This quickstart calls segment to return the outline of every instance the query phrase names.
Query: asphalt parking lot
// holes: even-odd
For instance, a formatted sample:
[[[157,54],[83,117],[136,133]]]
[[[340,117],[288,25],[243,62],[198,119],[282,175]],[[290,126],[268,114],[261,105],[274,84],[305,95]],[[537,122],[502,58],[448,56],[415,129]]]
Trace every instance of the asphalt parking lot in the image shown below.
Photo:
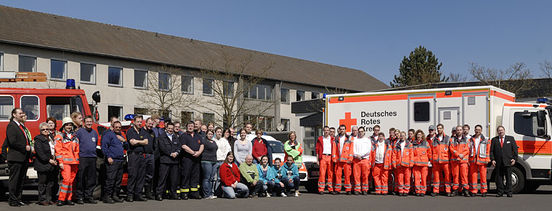
[[[367,195],[363,196],[336,195],[303,193],[298,197],[288,197],[284,198],[278,197],[228,200],[230,199],[200,200],[172,200],[156,201],[110,204],[99,203],[95,205],[81,205],[57,207],[51,206],[46,207],[33,204],[19,208],[9,208],[7,201],[0,202],[0,210],[14,210],[18,209],[25,210],[73,210],[78,209],[82,211],[113,210],[121,211],[128,210],[136,211],[141,210],[243,210],[356,210],[465,210],[549,210],[552,204],[552,186],[542,186],[533,194],[518,194],[511,198],[504,197],[496,198],[492,191],[486,198],[478,197],[471,198],[463,197],[450,197],[441,196],[435,197],[427,196],[423,197],[407,196],[409,197]],[[36,191],[25,191],[25,200],[36,200]]]

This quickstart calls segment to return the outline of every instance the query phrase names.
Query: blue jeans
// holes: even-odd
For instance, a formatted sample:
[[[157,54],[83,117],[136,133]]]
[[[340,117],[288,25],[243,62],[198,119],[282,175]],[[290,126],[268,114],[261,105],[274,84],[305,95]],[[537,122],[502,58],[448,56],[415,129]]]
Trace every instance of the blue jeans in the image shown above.
[[[300,181],[299,177],[294,177],[292,180],[292,182],[289,181],[289,179],[283,179],[282,182],[284,183],[286,191],[287,193],[290,189],[294,188],[296,192],[299,188]]]
[[[202,182],[204,195],[205,197],[209,197],[213,195],[213,188],[214,176],[216,164],[216,162],[212,161],[201,161],[201,164],[203,176]]]
[[[245,184],[241,183],[237,183],[235,190],[233,187],[229,186],[222,186],[223,194],[224,192],[223,196],[227,198],[232,199],[236,198],[236,193],[238,196],[239,197],[244,198],[248,197],[249,193],[249,189],[248,188]]]

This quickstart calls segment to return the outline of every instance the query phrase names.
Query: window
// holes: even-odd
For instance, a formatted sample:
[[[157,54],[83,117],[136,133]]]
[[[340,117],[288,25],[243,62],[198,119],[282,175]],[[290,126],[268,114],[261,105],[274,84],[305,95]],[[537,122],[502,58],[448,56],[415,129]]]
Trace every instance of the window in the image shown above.
[[[4,67],[3,62],[4,64],[3,60],[4,61],[3,57],[4,59],[3,54],[4,53],[0,53],[0,71],[3,71],[4,70],[3,65]]]
[[[24,56],[20,55],[19,58],[19,72],[36,72],[36,57],[28,56]]]
[[[83,83],[95,84],[96,74],[95,76],[96,65],[92,64],[82,63],[80,65],[80,82]]]
[[[246,98],[263,100],[271,100],[272,98],[272,86],[270,85],[261,84],[257,84],[253,86],[252,86],[249,91],[248,93],[244,93],[244,95]]]
[[[181,121],[182,125],[186,125],[189,122],[193,120],[193,112],[181,111]]]
[[[213,83],[213,79],[205,79],[204,77],[203,82],[203,94],[208,95],[213,95],[212,85]]]
[[[300,90],[297,90],[296,97],[296,101],[301,101],[305,100],[305,92]]]
[[[123,119],[122,112],[123,107],[119,106],[108,106],[108,118],[115,117],[116,117],[120,120],[122,120]]]
[[[311,99],[317,99],[319,97],[319,93],[317,92],[311,92]]]
[[[67,62],[65,61],[56,60],[52,59],[51,62],[51,69],[50,78],[52,79],[56,79],[61,80],[65,79],[66,75],[66,70]]]
[[[159,81],[159,89],[162,90],[168,91],[171,87],[170,86],[170,74],[168,73],[164,73],[160,72],[158,78],[159,78],[158,83]]]
[[[147,88],[147,71],[143,70],[134,70],[134,87],[137,88]]]
[[[46,97],[46,105],[47,113],[48,117],[53,117],[57,119],[57,120],[61,120],[65,117],[69,117],[71,113],[77,111],[82,112],[83,110],[82,100],[78,97]],[[93,111],[93,105],[91,111]]]
[[[194,77],[192,76],[188,76],[185,75],[181,76],[181,89],[183,93],[189,94],[193,94],[193,81]]]
[[[122,68],[116,67],[109,67],[108,70],[108,85],[117,86],[122,86]]]
[[[223,92],[226,97],[233,97],[234,93],[234,82],[230,82],[227,81],[223,82]]]
[[[24,96],[22,97],[21,98],[21,106],[22,110],[26,113],[28,122],[30,120],[38,120],[39,118],[39,100],[37,96]]]
[[[147,115],[149,114],[148,109],[144,108],[139,108],[135,107],[134,110],[134,114],[139,115]]]
[[[539,136],[538,135],[537,131],[538,127],[538,123],[537,112],[515,112],[514,115],[514,132],[518,134],[535,137]],[[544,127],[544,125],[541,126]]]
[[[426,122],[430,120],[430,103],[428,102],[415,102],[414,105],[414,121],[419,122]]]
[[[289,93],[289,89],[282,88],[281,91],[281,102],[284,103],[288,103],[290,102],[289,95],[290,97]]]
[[[246,123],[247,122],[251,123],[254,127],[254,128],[259,129],[266,131],[272,131],[273,129],[273,122],[274,118],[272,117],[264,116],[248,115],[244,115],[244,119]]]
[[[290,120],[288,119],[281,119],[281,124],[283,127],[282,131],[289,131],[290,127]]]
[[[215,115],[212,113],[203,113],[203,123],[206,124],[213,122],[214,124],[215,120]]]
[[[13,110],[14,106],[14,99],[10,96],[0,96],[0,120],[9,120],[11,117],[11,111]]]

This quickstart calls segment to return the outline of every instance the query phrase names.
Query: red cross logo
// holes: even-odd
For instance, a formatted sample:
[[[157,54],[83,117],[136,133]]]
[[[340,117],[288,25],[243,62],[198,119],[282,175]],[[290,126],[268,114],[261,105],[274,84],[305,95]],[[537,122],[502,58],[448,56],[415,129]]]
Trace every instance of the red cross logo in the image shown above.
[[[345,112],[345,119],[340,119],[339,121],[339,125],[345,125],[346,127],[346,132],[351,132],[351,127],[357,124],[357,120],[356,118],[354,119],[351,118],[351,112]]]

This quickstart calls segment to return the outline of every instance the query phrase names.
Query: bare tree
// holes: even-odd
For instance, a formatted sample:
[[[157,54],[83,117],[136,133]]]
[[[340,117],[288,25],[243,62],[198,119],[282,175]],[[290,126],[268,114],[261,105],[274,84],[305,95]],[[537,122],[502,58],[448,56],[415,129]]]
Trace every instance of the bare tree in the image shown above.
[[[545,77],[550,78],[552,78],[552,62],[545,60],[544,62],[540,63],[540,68],[543,73]]]
[[[196,105],[199,99],[196,96],[192,95],[183,94],[181,90],[181,82],[180,73],[182,70],[178,68],[165,66],[162,66],[158,68],[148,72],[145,83],[147,87],[143,90],[139,91],[138,99],[147,110],[152,113],[156,113],[163,117],[167,117],[171,116],[175,118],[180,118],[180,112],[176,111],[187,110]]]
[[[518,93],[523,90],[530,88],[533,82],[529,80],[531,77],[531,73],[524,63],[519,63],[519,62],[512,65],[508,68],[503,70],[489,68],[473,63],[472,63],[469,71],[474,78],[484,84],[491,85],[507,90],[514,93]]]
[[[215,115],[215,120],[222,120],[224,127],[230,127],[243,124],[244,115],[263,116],[269,110],[274,108],[275,99],[272,95],[272,88],[270,88],[271,92],[264,94],[271,96],[260,100],[248,100],[246,99],[251,89],[256,89],[258,84],[262,83],[273,66],[273,61],[263,65],[254,65],[254,56],[251,54],[236,57],[228,54],[221,50],[220,54],[221,58],[213,58],[207,59],[202,62],[201,77],[205,80],[210,80],[212,84],[212,97],[205,98],[198,104],[197,108],[210,109]]]
[[[450,73],[448,79],[449,77],[449,82],[464,82],[468,80],[468,77],[465,75],[463,75],[459,73]]]

